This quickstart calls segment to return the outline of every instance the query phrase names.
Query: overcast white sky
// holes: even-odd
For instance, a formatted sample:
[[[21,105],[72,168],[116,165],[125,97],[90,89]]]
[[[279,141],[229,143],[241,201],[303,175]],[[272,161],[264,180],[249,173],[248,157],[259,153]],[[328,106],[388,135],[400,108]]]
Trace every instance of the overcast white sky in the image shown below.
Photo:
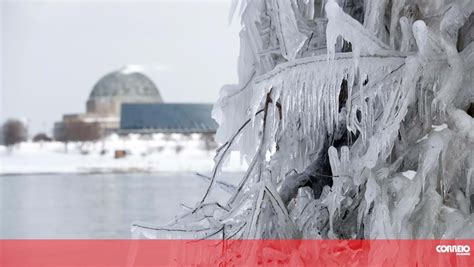
[[[54,122],[61,119],[62,114],[84,112],[86,100],[93,86],[102,76],[127,64],[140,64],[146,66],[146,72],[159,88],[165,102],[214,102],[222,84],[237,82],[236,65],[239,47],[238,22],[228,27],[228,15],[231,1],[174,0],[166,1],[28,1],[10,1],[0,0],[0,55],[1,61],[0,74],[0,97],[1,103],[0,118],[1,122],[10,117],[28,119],[30,136],[40,131],[50,132]]]

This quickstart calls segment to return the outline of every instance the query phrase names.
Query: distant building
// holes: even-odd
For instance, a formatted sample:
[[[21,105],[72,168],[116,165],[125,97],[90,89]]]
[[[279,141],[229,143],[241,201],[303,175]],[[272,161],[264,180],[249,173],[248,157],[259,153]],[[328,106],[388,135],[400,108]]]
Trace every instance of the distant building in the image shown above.
[[[119,129],[120,123],[120,117],[121,107],[123,103],[161,103],[162,99],[158,89],[152,81],[142,73],[134,71],[130,66],[123,69],[107,74],[98,81],[93,88],[86,103],[86,113],[78,114],[64,114],[62,121],[55,123],[54,130],[55,139],[60,139],[64,134],[64,124],[69,122],[80,121],[88,123],[98,123],[103,133],[113,132]]]
[[[218,125],[211,117],[212,104],[164,104],[158,89],[150,79],[132,67],[126,67],[120,70],[107,74],[96,83],[91,92],[86,104],[86,113],[76,114],[65,114],[60,122],[55,123],[54,130],[54,136],[56,140],[65,140],[65,124],[74,122],[97,123],[102,134],[106,134],[115,132],[124,133],[215,133]]]
[[[145,134],[152,133],[215,133],[218,125],[211,117],[212,104],[189,104],[185,103],[181,104],[156,103],[152,104],[122,104],[121,114],[120,133],[143,133]]]

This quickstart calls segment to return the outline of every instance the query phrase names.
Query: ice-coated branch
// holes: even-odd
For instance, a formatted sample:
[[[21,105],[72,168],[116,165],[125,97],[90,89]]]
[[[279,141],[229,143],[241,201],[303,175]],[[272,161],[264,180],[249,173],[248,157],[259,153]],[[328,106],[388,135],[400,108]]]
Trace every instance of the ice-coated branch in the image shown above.
[[[252,119],[248,119],[237,131],[228,142],[227,142],[217,150],[216,158],[216,162],[212,172],[212,175],[210,179],[210,183],[204,195],[198,205],[196,209],[200,207],[206,200],[210,193],[212,188],[214,185],[217,173],[220,169],[223,162],[231,146],[235,140],[239,135],[244,128],[252,121]],[[265,111],[265,109],[263,109],[256,112],[255,115],[256,116],[261,113]],[[237,191],[239,190],[238,188]]]
[[[331,0],[326,4],[325,8],[327,15],[329,21],[326,30],[327,45],[329,53],[333,57],[335,53],[335,47],[338,37],[340,36],[352,44],[352,49],[357,55],[362,53],[367,54],[384,54],[386,50],[389,50],[389,47],[377,38],[370,30],[377,31],[375,28],[371,29],[364,28],[360,23],[345,13],[342,9],[334,0]],[[373,25],[378,27],[380,24],[380,19],[375,14],[380,14],[380,11],[372,11],[375,15],[370,15],[369,18],[374,21],[368,23],[367,25]],[[385,1],[377,1],[373,0],[371,6],[379,4],[381,8],[385,6]]]
[[[255,166],[262,164],[264,155],[263,150],[265,142],[265,138],[266,126],[268,111],[270,103],[273,101],[271,97],[271,90],[266,96],[263,110],[263,119],[261,135],[261,139],[254,157],[253,158],[245,175],[237,187],[236,191],[230,198],[227,203],[227,206],[231,206],[237,198],[245,184],[247,183],[248,179],[253,171]],[[257,180],[260,181],[261,175],[261,169],[257,175]]]

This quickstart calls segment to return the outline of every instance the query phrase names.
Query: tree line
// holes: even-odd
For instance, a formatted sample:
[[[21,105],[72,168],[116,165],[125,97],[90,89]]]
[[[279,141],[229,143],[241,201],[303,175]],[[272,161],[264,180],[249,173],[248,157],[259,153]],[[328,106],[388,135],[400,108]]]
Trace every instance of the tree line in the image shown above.
[[[62,142],[79,142],[94,141],[100,139],[101,135],[101,130],[98,123],[89,123],[81,121],[71,121],[69,122],[64,122],[62,131],[55,139]],[[26,124],[20,120],[16,119],[9,119],[1,125],[0,138],[0,143],[8,147],[11,147],[17,144],[28,140],[28,128]],[[38,133],[31,139],[35,142],[46,142],[51,141],[54,139],[45,133]]]

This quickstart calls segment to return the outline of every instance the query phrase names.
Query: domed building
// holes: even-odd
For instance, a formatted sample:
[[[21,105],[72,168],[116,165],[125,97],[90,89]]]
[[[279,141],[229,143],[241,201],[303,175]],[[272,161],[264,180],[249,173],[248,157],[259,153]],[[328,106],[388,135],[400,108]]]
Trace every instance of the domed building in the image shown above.
[[[162,103],[162,98],[158,89],[151,79],[139,71],[143,70],[138,66],[131,65],[105,75],[95,84],[90,94],[86,104],[86,113],[80,114],[67,114],[63,116],[63,120],[55,124],[54,131],[55,138],[59,140],[65,139],[65,128],[66,124],[75,122],[94,123],[99,125],[100,132],[104,133],[116,131],[120,126],[120,117],[122,104],[129,103]]]
[[[122,103],[158,103],[163,101],[158,90],[154,83],[150,79],[140,72],[134,72],[131,67],[126,67],[127,68],[107,74],[96,83],[91,92],[87,104],[87,113],[103,116],[119,117]]]

